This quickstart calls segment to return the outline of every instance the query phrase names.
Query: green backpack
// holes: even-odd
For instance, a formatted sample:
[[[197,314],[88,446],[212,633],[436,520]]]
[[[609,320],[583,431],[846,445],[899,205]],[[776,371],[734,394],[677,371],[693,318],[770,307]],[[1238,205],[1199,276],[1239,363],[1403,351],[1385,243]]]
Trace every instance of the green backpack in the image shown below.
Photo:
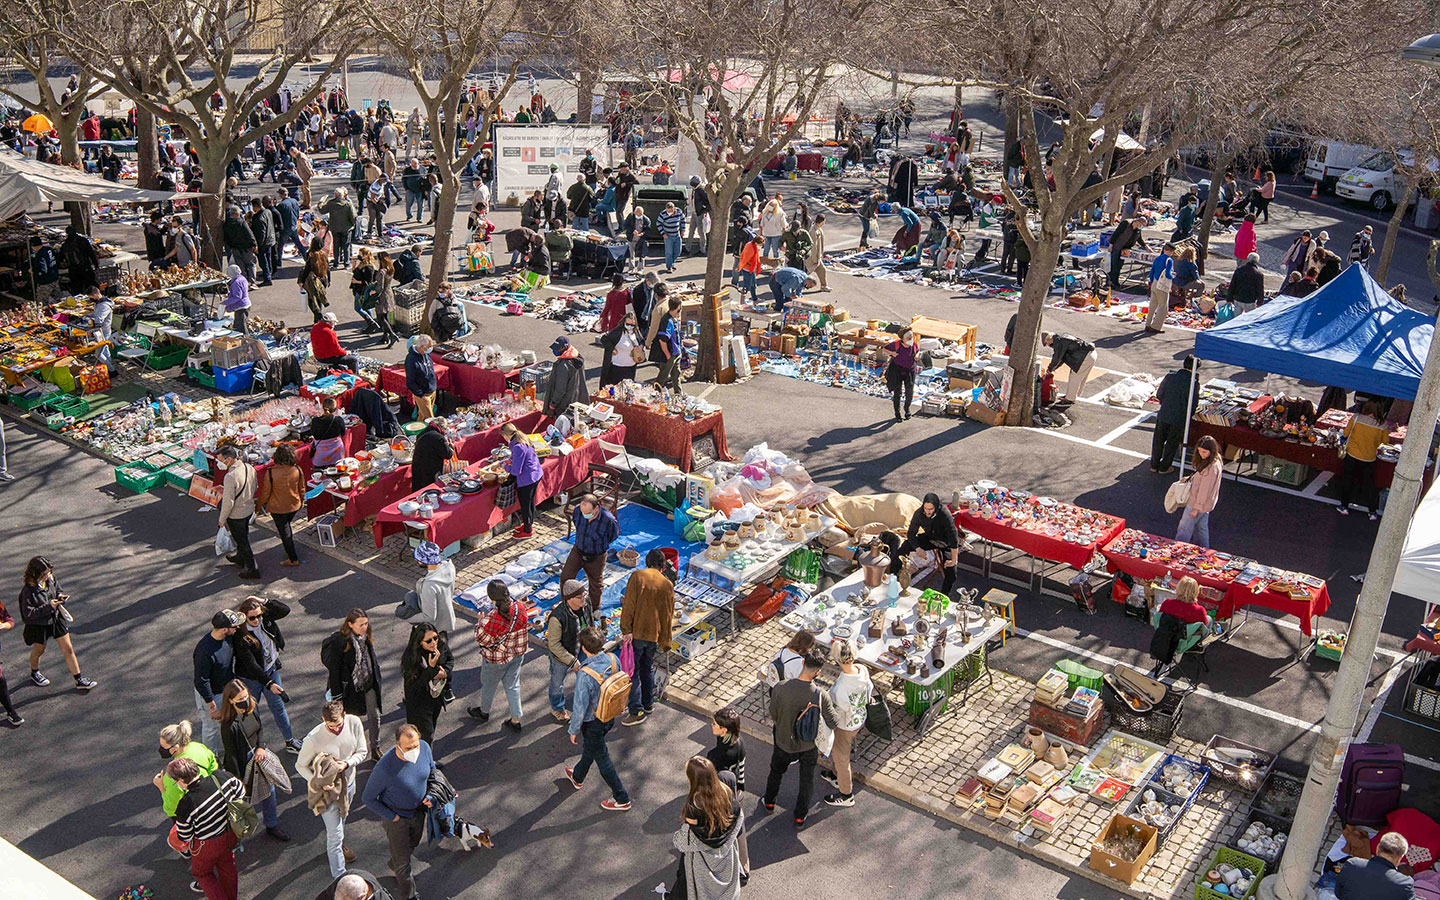
[[[260,821],[258,811],[245,800],[229,799],[226,803],[226,816],[230,829],[240,843],[254,835],[259,829]],[[215,784],[217,791],[222,790],[222,786],[212,773],[210,780]]]

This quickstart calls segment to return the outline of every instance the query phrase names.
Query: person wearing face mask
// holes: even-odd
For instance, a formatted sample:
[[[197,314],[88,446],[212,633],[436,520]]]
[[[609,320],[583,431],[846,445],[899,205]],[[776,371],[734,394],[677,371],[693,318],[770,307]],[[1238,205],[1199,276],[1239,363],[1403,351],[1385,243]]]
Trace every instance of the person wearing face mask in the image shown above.
[[[435,300],[435,308],[431,315],[431,324],[433,336],[437,342],[444,343],[469,334],[472,329],[460,300],[456,298],[449,282],[443,282],[440,287]]]
[[[237,840],[229,825],[227,807],[230,802],[245,802],[246,796],[241,780],[224,773],[203,776],[195,763],[188,759],[173,759],[166,765],[166,774],[176,782],[182,793],[176,808],[176,842],[190,859],[191,872],[196,878],[195,884],[209,900],[238,900],[238,877],[234,856]]]
[[[19,610],[24,627],[22,634],[24,642],[29,646],[30,682],[38,687],[48,686],[51,681],[39,671],[39,663],[49,640],[54,639],[59,646],[67,667],[72,675],[76,689],[84,692],[96,687],[96,682],[82,674],[69,632],[69,618],[64,606],[69,597],[59,586],[50,562],[46,557],[38,556],[29,560],[24,573],[24,584],[18,598]]]
[[[621,323],[601,336],[599,342],[603,349],[602,365],[599,386],[603,387],[634,379],[638,365],[645,360],[643,340],[638,331],[638,322],[633,312],[627,310]]]
[[[327,699],[341,700],[347,713],[364,717],[366,736],[372,758],[379,758],[379,724],[382,708],[381,674],[372,643],[369,618],[363,609],[355,608],[350,610],[338,631],[326,638],[321,647],[321,661],[328,674]]]
[[[252,806],[258,806],[267,834],[277,841],[288,842],[291,838],[278,828],[278,809],[274,790],[260,768],[270,751],[262,746],[262,722],[257,714],[258,703],[244,682],[237,679],[226,684],[221,697],[219,718],[223,752],[222,757],[223,767],[244,784]]]
[[[245,617],[233,610],[223,609],[213,615],[209,632],[199,640],[192,654],[194,691],[198,716],[202,726],[202,742],[214,753],[222,750],[218,724],[219,714],[219,698],[225,687],[235,676],[235,655],[231,638],[245,623]]]
[[[380,885],[376,876],[364,870],[352,869],[339,877],[316,897],[315,900],[392,900],[392,896]]]
[[[217,771],[219,764],[214,754],[202,743],[192,739],[192,724],[187,719],[160,729],[158,749],[160,758],[167,763],[173,759],[186,759],[196,764],[202,776],[207,777]],[[151,782],[161,792],[162,809],[167,817],[175,817],[176,807],[186,791],[163,769]]]
[[[369,751],[361,720],[357,716],[346,713],[343,701],[337,699],[325,703],[322,709],[322,722],[306,735],[296,762],[296,770],[305,780],[309,788],[308,806],[322,818],[326,832],[326,852],[332,878],[345,874],[346,865],[354,861],[356,855],[345,844],[345,822],[355,795],[355,768],[367,758]],[[317,781],[327,785],[340,784],[327,793],[322,791],[323,800],[317,798]]]
[[[430,802],[426,797],[429,779],[436,769],[430,746],[422,740],[416,726],[405,724],[397,728],[395,745],[382,756],[370,773],[362,795],[365,806],[380,818],[390,847],[389,867],[397,881],[397,896],[414,900],[417,896],[412,875],[412,853],[422,838]]]
[[[293,754],[298,753],[301,745],[294,737],[286,707],[289,698],[284,691],[280,674],[281,664],[280,655],[286,645],[278,621],[289,613],[290,609],[283,601],[252,596],[241,604],[238,611],[246,618],[246,627],[236,633],[236,676],[241,678],[255,695],[263,693],[272,715],[283,737],[287,751]]]
[[[575,577],[582,569],[589,579],[589,597],[592,610],[600,609],[603,589],[605,560],[611,546],[618,536],[618,523],[614,514],[601,506],[595,495],[588,493],[581,497],[572,513],[574,529],[574,542],[562,569],[560,580],[562,584]]]

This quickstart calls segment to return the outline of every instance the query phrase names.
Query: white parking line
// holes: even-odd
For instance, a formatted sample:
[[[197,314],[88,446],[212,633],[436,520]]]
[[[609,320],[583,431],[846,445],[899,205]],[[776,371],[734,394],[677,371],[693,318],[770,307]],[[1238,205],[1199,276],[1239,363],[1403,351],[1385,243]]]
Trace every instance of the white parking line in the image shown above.
[[[1141,412],[1128,421],[1100,438],[1097,444],[1101,446],[1107,446],[1126,432],[1141,424],[1156,414],[1155,412]]]

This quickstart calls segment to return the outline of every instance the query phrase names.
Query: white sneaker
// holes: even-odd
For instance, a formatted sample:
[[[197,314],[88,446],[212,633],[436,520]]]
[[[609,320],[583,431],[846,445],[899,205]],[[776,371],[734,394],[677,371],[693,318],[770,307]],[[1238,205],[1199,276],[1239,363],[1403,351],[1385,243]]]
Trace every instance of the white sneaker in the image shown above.
[[[16,481],[16,477],[6,471],[0,471],[0,483],[8,483]]]

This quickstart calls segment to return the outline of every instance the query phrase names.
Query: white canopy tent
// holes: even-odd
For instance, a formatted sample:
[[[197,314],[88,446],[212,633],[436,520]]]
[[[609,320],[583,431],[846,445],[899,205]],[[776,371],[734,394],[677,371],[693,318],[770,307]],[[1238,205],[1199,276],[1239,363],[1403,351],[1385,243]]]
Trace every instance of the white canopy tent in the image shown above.
[[[1422,499],[1410,524],[1395,577],[1392,591],[1430,603],[1440,602],[1440,491],[1431,488]]]
[[[6,219],[45,203],[71,201],[125,203],[159,202],[169,200],[181,195],[173,192],[153,191],[107,181],[102,178],[67,167],[39,162],[12,152],[0,153],[0,219]]]

